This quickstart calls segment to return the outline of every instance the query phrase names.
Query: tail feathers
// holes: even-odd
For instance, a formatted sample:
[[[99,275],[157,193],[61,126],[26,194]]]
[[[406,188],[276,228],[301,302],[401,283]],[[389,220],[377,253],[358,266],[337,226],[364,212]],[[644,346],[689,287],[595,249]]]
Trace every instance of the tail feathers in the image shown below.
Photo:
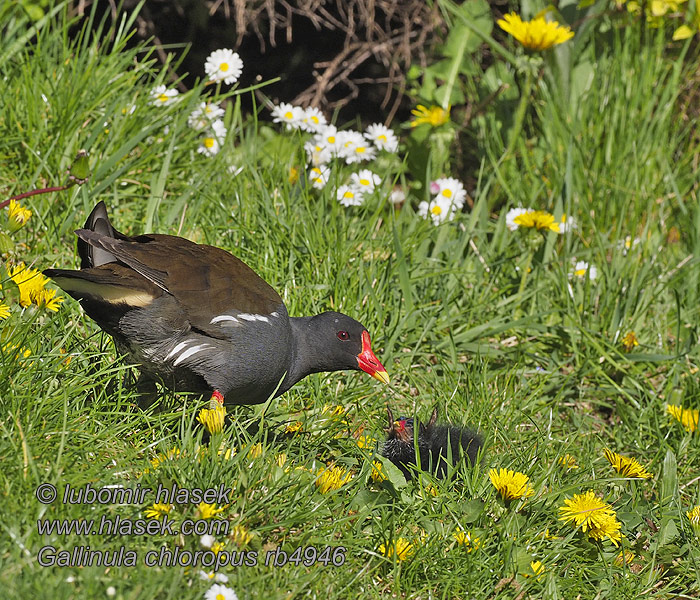
[[[53,279],[55,283],[74,298],[79,300],[88,299],[95,300],[110,304],[126,305],[132,307],[141,307],[149,305],[154,299],[160,295],[160,290],[136,274],[133,279],[121,273],[112,273],[107,267],[98,271],[82,270],[47,269],[43,271],[44,275]]]
[[[117,261],[113,254],[102,248],[91,245],[85,240],[79,237],[77,245],[79,254],[81,261],[81,268],[85,269],[99,266]],[[95,207],[89,216],[85,223],[85,229],[110,238],[122,238],[124,236],[115,230],[111,225],[104,202],[100,201]]]

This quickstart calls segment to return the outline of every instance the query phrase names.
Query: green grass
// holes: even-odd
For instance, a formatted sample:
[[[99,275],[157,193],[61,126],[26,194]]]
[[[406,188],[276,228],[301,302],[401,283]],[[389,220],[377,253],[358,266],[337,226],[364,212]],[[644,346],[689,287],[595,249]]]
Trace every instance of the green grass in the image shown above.
[[[201,401],[165,393],[158,405],[142,413],[128,384],[132,370],[117,357],[110,339],[68,298],[57,312],[20,307],[11,282],[3,278],[3,297],[13,312],[0,323],[0,581],[6,598],[102,598],[114,586],[117,599],[202,598],[209,585],[192,568],[144,566],[148,551],[199,550],[199,536],[40,536],[37,519],[141,518],[154,497],[139,505],[38,503],[34,491],[44,481],[63,488],[127,486],[233,487],[222,518],[249,529],[253,539],[244,548],[221,536],[227,551],[258,552],[258,565],[221,568],[240,598],[638,598],[697,598],[700,594],[698,538],[685,513],[700,502],[698,433],[688,433],[666,414],[666,403],[699,409],[697,248],[700,230],[695,163],[698,150],[679,98],[698,57],[676,56],[655,31],[641,37],[633,25],[579,44],[557,68],[591,75],[587,85],[559,86],[551,64],[536,86],[514,156],[500,162],[506,143],[490,136],[496,111],[473,124],[481,166],[468,174],[434,172],[476,182],[468,189],[474,208],[437,227],[415,215],[419,197],[394,208],[381,193],[361,207],[343,208],[328,185],[322,193],[289,180],[289,167],[301,168],[303,136],[269,123],[268,112],[242,117],[238,94],[199,85],[171,107],[150,106],[149,91],[166,78],[148,46],[127,46],[132,23],[128,14],[119,29],[90,35],[84,22],[75,23],[71,37],[61,12],[35,27],[13,12],[0,45],[1,200],[32,189],[63,184],[77,149],[88,149],[93,174],[87,184],[21,201],[34,212],[2,258],[3,269],[21,260],[39,269],[76,265],[74,233],[97,200],[106,201],[115,227],[129,234],[154,230],[220,246],[239,256],[281,293],[292,316],[338,309],[364,322],[393,382],[388,388],[358,372],[310,375],[282,397],[263,406],[230,408],[226,428],[205,446],[196,418]],[[394,413],[427,417],[436,405],[445,419],[480,430],[487,442],[482,465],[443,482],[426,475],[408,484],[391,468],[383,485],[370,480],[374,448],[358,448],[357,434],[383,439],[388,405]],[[622,524],[622,548],[636,556],[628,567],[614,563],[621,548],[594,542],[557,518],[565,499],[592,488],[613,505]],[[187,116],[205,94],[227,102],[228,137],[221,153],[210,159],[196,152],[197,134],[187,127]],[[135,550],[137,567],[40,567],[36,554],[46,546]],[[507,230],[505,212],[518,204],[574,216],[577,230],[563,235]],[[266,551],[345,547],[343,566],[263,565]],[[528,474],[534,496],[505,505],[489,481],[489,468],[509,468]],[[618,477],[603,456],[604,447],[638,459],[654,476],[648,481]],[[353,478],[338,490],[322,495],[315,484],[318,469],[332,463],[348,469]],[[401,152],[373,165],[389,181],[412,182]],[[401,538],[414,542],[414,555],[403,562],[384,557],[378,549]],[[574,259],[597,266],[597,279],[570,278]],[[452,538],[461,529],[480,539],[480,547],[469,552]],[[170,515],[178,521],[196,517],[196,507],[183,503]],[[633,329],[640,345],[627,354],[620,339]],[[557,462],[569,453],[579,466],[568,471]],[[541,578],[531,576],[534,560],[546,567]],[[298,421],[302,431],[286,434],[286,427]],[[638,240],[623,252],[626,235]],[[248,455],[260,443],[262,456]]]

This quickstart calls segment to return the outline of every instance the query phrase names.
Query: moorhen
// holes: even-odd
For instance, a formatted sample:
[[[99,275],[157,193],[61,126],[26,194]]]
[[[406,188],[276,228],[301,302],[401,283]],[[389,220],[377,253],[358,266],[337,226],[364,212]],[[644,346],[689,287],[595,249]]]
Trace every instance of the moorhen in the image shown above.
[[[472,430],[447,424],[437,424],[438,409],[435,408],[427,425],[419,423],[418,436],[414,441],[414,419],[404,417],[394,420],[392,411],[387,407],[389,423],[386,440],[381,447],[381,454],[398,467],[406,478],[410,479],[414,474],[412,467],[418,467],[416,448],[420,459],[420,469],[434,474],[443,479],[447,473],[448,459],[454,467],[463,459],[470,466],[475,466],[479,451],[483,444],[481,437]]]
[[[290,317],[279,294],[243,262],[225,250],[169,235],[148,234],[129,237],[115,230],[109,220],[104,203],[99,201],[86,221],[85,228],[77,230],[81,270],[48,269],[43,272],[81,304],[87,314],[114,339],[118,351],[140,366],[139,388],[154,390],[156,380],[173,390],[209,394],[219,392],[229,404],[257,404],[282,394],[309,374],[347,369],[362,370],[382,382],[389,383],[388,374],[371,349],[370,336],[363,325],[346,315],[334,311],[306,317]]]

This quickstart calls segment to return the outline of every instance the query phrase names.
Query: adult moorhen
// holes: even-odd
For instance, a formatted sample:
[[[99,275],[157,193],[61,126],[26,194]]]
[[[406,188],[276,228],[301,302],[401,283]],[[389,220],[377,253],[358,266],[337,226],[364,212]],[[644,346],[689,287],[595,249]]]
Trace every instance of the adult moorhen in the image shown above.
[[[151,386],[156,379],[170,389],[205,394],[219,392],[231,404],[257,404],[282,394],[303,378],[312,373],[349,369],[362,370],[382,382],[389,383],[388,373],[371,350],[369,333],[361,323],[341,313],[329,312],[307,317],[290,317],[280,295],[244,263],[224,250],[170,235],[148,234],[129,237],[115,230],[109,220],[104,202],[98,202],[81,230],[77,230],[81,270],[48,269],[43,272],[82,304],[86,313],[113,338],[118,350],[141,367],[140,389]]]

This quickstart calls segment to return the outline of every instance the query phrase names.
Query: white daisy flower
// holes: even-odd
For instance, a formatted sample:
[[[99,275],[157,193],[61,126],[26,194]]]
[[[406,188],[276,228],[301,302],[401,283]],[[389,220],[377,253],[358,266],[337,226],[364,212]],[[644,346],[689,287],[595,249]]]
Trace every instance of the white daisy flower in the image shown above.
[[[395,187],[392,191],[389,197],[389,201],[393,204],[400,204],[406,201],[406,197],[405,192],[399,187]]]
[[[358,206],[362,205],[364,200],[362,192],[353,186],[347,185],[342,185],[337,190],[337,200],[344,206]]]
[[[209,131],[205,133],[197,150],[197,152],[204,154],[211,157],[218,153],[221,145],[225,139],[227,132],[227,130],[222,120],[219,119],[213,122]]]
[[[515,221],[516,218],[524,214],[530,213],[534,210],[530,208],[515,207],[517,208],[510,209],[506,214],[506,226],[510,231],[514,231],[518,229],[519,225]]]
[[[311,164],[318,167],[330,161],[332,157],[332,153],[331,149],[324,145],[319,143],[315,139],[305,143],[304,148]]]
[[[375,145],[378,149],[393,153],[397,151],[398,147],[398,140],[393,130],[379,123],[375,123],[367,127],[364,135],[366,139]]]
[[[219,49],[211,53],[207,58],[205,62],[205,71],[210,81],[217,82],[223,82],[228,85],[235,83],[241,75],[243,67],[243,62],[237,53],[229,49]]]
[[[313,188],[317,189],[321,189],[325,187],[329,180],[331,171],[329,167],[325,165],[319,165],[321,166],[313,167],[309,172],[309,180],[311,183]]]
[[[347,164],[351,164],[365,160],[371,160],[376,156],[377,152],[375,148],[365,138],[359,131],[342,131],[338,133],[340,148],[338,155],[343,158]]]
[[[641,238],[632,238],[631,236],[627,235],[624,240],[620,240],[617,244],[617,248],[622,251],[623,256],[627,256],[628,252],[633,248],[637,246],[641,242]]]
[[[381,184],[381,177],[367,168],[356,173],[351,174],[351,181],[353,186],[364,193],[370,193],[374,191],[375,187]]]
[[[167,106],[176,102],[179,93],[177,89],[169,89],[164,85],[158,85],[150,92],[151,100],[151,104],[158,106]]]
[[[357,162],[354,158],[355,154],[355,150],[357,147],[364,148],[369,144],[361,133],[353,130],[345,130],[337,133],[336,138],[337,139],[338,155],[346,160],[346,162],[352,162],[348,160],[349,156],[353,162]]]
[[[577,229],[577,223],[574,217],[563,214],[561,218],[559,225],[559,233],[566,233]]]
[[[217,138],[214,134],[210,132],[203,137],[197,149],[197,152],[205,155],[211,157],[215,156],[219,152],[220,148],[220,144]]]
[[[226,586],[219,584],[215,584],[205,593],[204,600],[238,600],[236,593],[230,588]]]
[[[106,588],[106,594],[108,597],[112,597],[116,596],[116,589],[114,586],[110,586]]]
[[[333,155],[337,155],[342,147],[342,135],[338,132],[336,127],[332,125],[327,125],[314,136],[314,142],[318,145],[328,148]]]
[[[597,269],[594,265],[590,265],[584,261],[577,261],[574,265],[573,270],[570,276],[585,279],[587,274],[590,280],[597,279]]]
[[[227,134],[227,129],[222,119],[217,119],[211,123],[211,128],[214,135],[218,138],[220,142],[223,142]]]
[[[205,129],[214,121],[223,116],[225,112],[223,108],[214,103],[202,102],[190,115],[188,118],[188,125],[192,128],[199,131]]]
[[[210,549],[213,545],[215,542],[215,537],[209,534],[205,534],[200,537],[200,545],[204,548]]]
[[[448,220],[452,220],[456,212],[453,202],[443,196],[437,196],[429,202],[423,200],[418,207],[418,215],[424,218],[430,217],[434,225],[438,225]]]
[[[326,118],[318,108],[312,107],[308,107],[303,110],[303,114],[301,122],[301,128],[305,131],[316,133],[322,131],[327,124]]]
[[[304,111],[301,107],[292,105],[288,103],[281,103],[272,109],[273,122],[278,123],[285,123],[287,130],[296,129],[300,129],[304,115]]]
[[[214,581],[218,583],[226,583],[230,580],[225,574],[216,572],[210,572],[208,573],[203,570],[199,570],[199,577],[203,580]]]
[[[368,143],[366,144],[359,144],[345,151],[345,156],[344,156],[346,164],[351,164],[364,161],[372,161],[376,156],[376,149]]]
[[[435,195],[451,201],[457,210],[461,210],[464,205],[464,201],[466,197],[466,192],[462,184],[459,180],[452,178],[440,178],[431,183],[431,191],[433,190],[433,186],[437,186],[438,190]]]

